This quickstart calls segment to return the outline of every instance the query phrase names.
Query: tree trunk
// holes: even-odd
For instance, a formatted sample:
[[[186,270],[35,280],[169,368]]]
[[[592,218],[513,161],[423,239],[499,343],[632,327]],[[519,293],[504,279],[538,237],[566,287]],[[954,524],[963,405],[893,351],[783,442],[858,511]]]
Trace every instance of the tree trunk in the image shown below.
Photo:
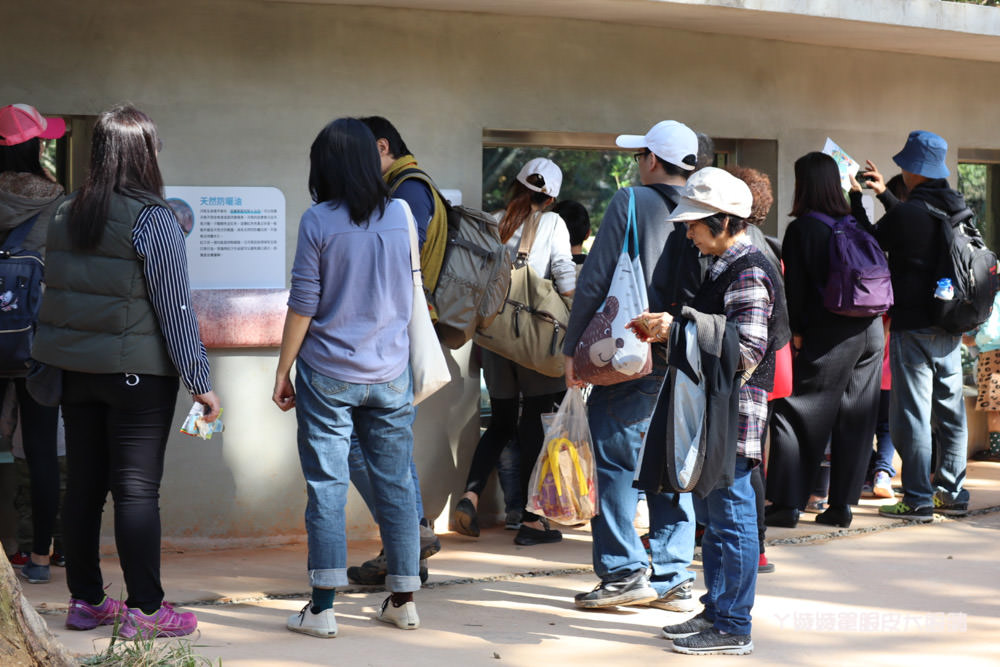
[[[47,625],[23,595],[18,579],[3,551],[0,555],[0,663],[6,667],[69,667],[79,664],[49,631]]]

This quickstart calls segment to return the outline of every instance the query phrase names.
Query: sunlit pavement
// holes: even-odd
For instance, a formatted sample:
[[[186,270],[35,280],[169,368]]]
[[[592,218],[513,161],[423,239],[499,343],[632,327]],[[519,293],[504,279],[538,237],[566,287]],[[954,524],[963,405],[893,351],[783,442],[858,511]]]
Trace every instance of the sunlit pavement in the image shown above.
[[[806,514],[796,529],[768,529],[768,554],[777,571],[759,577],[754,616],[752,657],[690,657],[671,652],[671,642],[660,637],[660,627],[689,617],[646,607],[624,607],[607,611],[585,611],[574,608],[571,597],[596,585],[590,569],[590,538],[587,529],[567,530],[562,544],[521,547],[512,544],[513,533],[497,527],[476,540],[451,533],[442,535],[443,550],[430,560],[430,583],[415,596],[423,627],[411,633],[374,621],[374,613],[387,593],[358,587],[336,595],[339,636],[328,641],[287,632],[284,619],[304,606],[308,595],[304,545],[245,550],[164,553],[163,578],[168,598],[198,613],[199,633],[191,637],[198,654],[228,665],[564,665],[645,665],[661,661],[695,661],[698,665],[727,664],[735,660],[794,665],[1000,665],[1000,463],[969,463],[973,515],[961,520],[941,519],[922,526],[878,518],[877,507],[886,501],[864,500],[849,531],[818,525]],[[82,656],[103,649],[109,641],[110,628],[78,633],[64,629],[67,596],[64,570],[53,568],[52,584],[25,586],[27,595],[65,646]],[[102,562],[111,595],[123,586],[115,558]],[[378,552],[377,543],[351,543],[351,563],[356,564]],[[695,593],[704,592],[699,571]]]

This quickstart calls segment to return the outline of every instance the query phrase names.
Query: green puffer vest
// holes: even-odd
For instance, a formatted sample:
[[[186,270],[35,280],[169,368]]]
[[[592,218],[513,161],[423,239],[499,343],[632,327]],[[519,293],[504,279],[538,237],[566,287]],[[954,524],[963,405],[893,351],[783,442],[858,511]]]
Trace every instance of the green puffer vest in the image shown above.
[[[135,195],[141,199],[113,194],[109,204],[108,218],[102,239],[95,249],[87,251],[71,250],[67,225],[72,198],[67,199],[59,208],[48,230],[45,289],[32,351],[33,358],[43,363],[67,370],[90,373],[127,373],[174,376],[178,374],[167,352],[165,341],[147,292],[142,263],[132,244],[132,232],[140,212],[148,205],[168,206],[161,199],[146,195]]]

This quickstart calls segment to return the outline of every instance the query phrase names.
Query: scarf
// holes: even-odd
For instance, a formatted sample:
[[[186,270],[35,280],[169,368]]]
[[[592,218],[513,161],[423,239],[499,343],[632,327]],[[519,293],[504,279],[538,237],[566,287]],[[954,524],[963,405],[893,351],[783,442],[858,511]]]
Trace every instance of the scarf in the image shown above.
[[[437,314],[431,297],[438,281],[446,249],[448,236],[447,213],[443,200],[429,177],[419,167],[414,156],[407,154],[395,160],[384,175],[384,180],[391,186],[390,195],[404,181],[411,178],[416,178],[429,186],[434,202],[434,210],[426,232],[426,237],[420,253],[420,261],[424,288],[428,298],[432,321],[437,322]],[[406,175],[396,183],[393,183],[401,172],[408,169],[419,170]]]

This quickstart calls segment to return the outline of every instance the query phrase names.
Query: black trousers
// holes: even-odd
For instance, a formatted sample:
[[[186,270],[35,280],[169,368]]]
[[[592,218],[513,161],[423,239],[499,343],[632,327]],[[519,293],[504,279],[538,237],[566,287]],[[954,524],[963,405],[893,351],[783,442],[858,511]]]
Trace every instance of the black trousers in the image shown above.
[[[49,555],[60,499],[59,463],[57,453],[57,436],[58,408],[40,405],[29,395],[23,377],[14,380],[19,413],[19,422],[31,486],[32,538],[32,552],[41,555]]]
[[[565,392],[537,396],[523,397],[519,416],[519,400],[490,398],[492,414],[490,424],[477,445],[467,477],[466,490],[481,494],[505,447],[512,439],[516,439],[520,450],[520,476],[522,497],[526,499],[531,474],[543,444],[544,432],[541,420],[541,414],[557,410]],[[522,512],[522,521],[532,521],[538,518],[534,513]]]
[[[100,602],[104,594],[99,559],[101,516],[109,490],[114,502],[115,540],[128,594],[126,605],[151,613],[160,607],[163,597],[160,575],[160,540],[159,487],[163,472],[165,447],[171,428],[179,383],[178,378],[146,375],[96,374],[65,372],[62,403],[67,442],[67,488],[64,512],[64,536],[67,553],[67,578],[71,596],[92,603]]]
[[[804,332],[802,348],[793,360],[793,396],[775,401],[770,433],[771,440],[766,489],[767,499],[779,506],[804,508],[828,440],[831,445],[831,458],[829,502],[831,506],[857,504],[863,484],[874,436],[879,398],[884,340],[883,325],[879,317],[866,326],[860,324],[852,329],[829,329]]]

